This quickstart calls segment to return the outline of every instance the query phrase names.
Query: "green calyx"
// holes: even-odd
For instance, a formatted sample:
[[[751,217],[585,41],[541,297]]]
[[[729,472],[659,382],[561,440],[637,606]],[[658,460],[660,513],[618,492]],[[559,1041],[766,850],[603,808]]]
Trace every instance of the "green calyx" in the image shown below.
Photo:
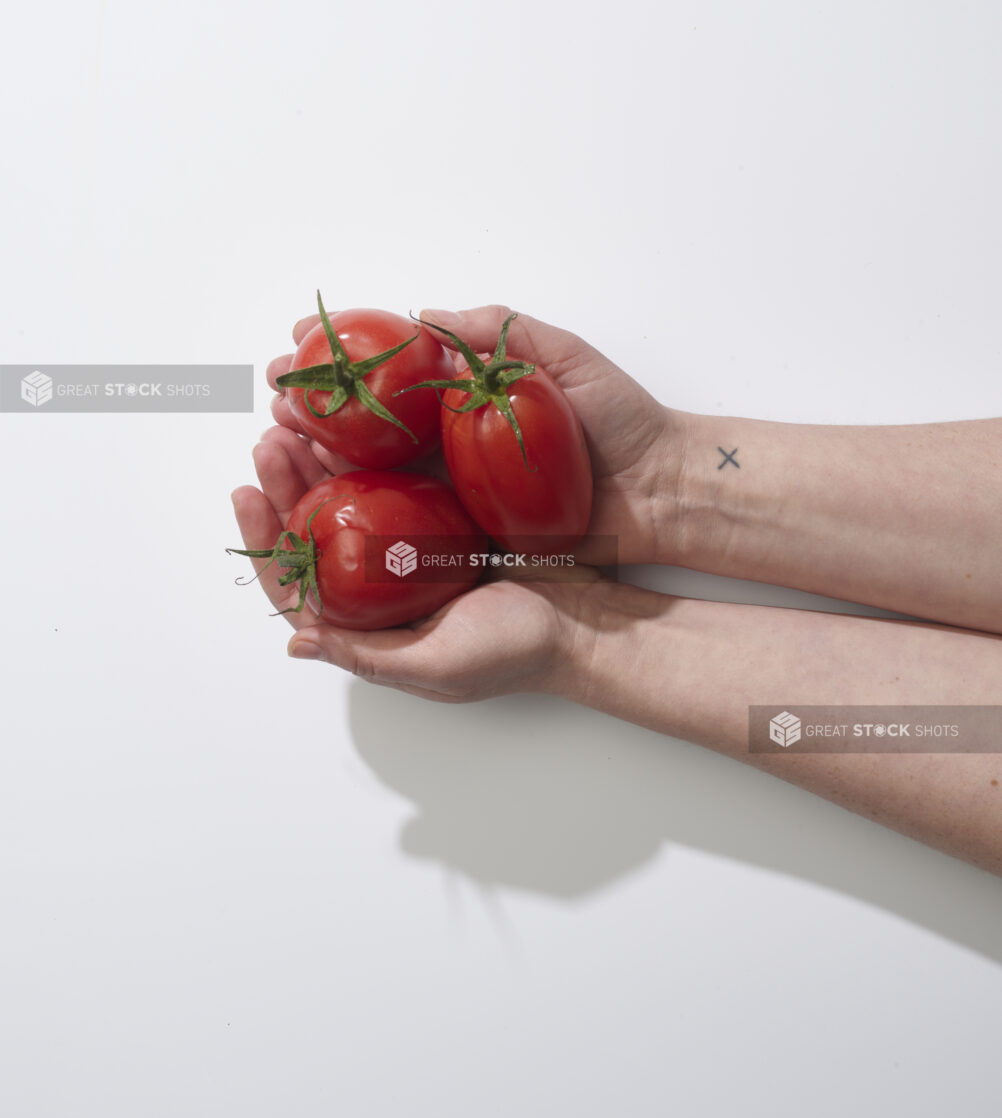
[[[279,585],[284,587],[299,582],[299,599],[297,605],[272,615],[280,616],[289,612],[301,613],[306,603],[308,593],[312,591],[319,603],[320,597],[316,576],[316,565],[320,554],[312,533],[312,523],[317,514],[324,505],[338,498],[331,498],[317,507],[311,514],[307,522],[307,536],[305,540],[288,530],[282,532],[273,549],[246,550],[227,548],[227,553],[256,558],[267,558],[268,562],[250,579],[237,578],[237,584],[246,585],[254,581],[275,561],[284,571],[278,578]],[[291,548],[284,548],[286,540],[291,544]]]
[[[418,333],[386,351],[361,361],[351,362],[331,324],[318,290],[317,299],[320,315],[332,354],[332,362],[294,370],[278,378],[276,382],[279,388],[297,387],[305,390],[303,399],[309,412],[318,418],[325,418],[337,412],[353,396],[376,415],[399,428],[417,444],[418,437],[376,398],[365,383],[366,375],[383,364],[417,339]],[[325,411],[317,411],[310,399],[310,390],[329,392],[329,397]]]
[[[488,405],[494,405],[504,417],[514,433],[527,469],[535,469],[529,465],[522,433],[508,394],[509,387],[523,377],[535,373],[535,364],[507,358],[506,351],[508,333],[512,321],[518,316],[512,312],[503,324],[494,353],[486,363],[463,340],[443,327],[431,322],[417,321],[440,332],[448,337],[466,360],[471,374],[469,378],[453,380],[428,380],[401,390],[396,395],[418,388],[429,387],[436,389],[443,406],[456,413],[466,413]],[[440,392],[445,389],[455,389],[469,393],[469,398],[460,408],[453,408],[444,402]]]

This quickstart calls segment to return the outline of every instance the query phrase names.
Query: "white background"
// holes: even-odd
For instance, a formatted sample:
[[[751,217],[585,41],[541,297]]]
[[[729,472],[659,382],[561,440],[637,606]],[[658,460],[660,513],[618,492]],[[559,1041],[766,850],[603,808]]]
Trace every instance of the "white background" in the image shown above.
[[[249,449],[270,420],[263,370],[321,287],[329,306],[456,307],[503,301],[583,334],[667,402],[694,411],[818,422],[905,422],[1000,415],[1002,7],[989,1],[780,3],[563,2],[289,3],[180,0],[165,4],[57,0],[7,13],[0,48],[0,362],[254,362],[259,386],[254,416],[1,416],[3,705],[0,717],[0,1112],[13,1118],[216,1116],[790,1115],[997,1114],[1002,894],[998,881],[719,756],[559,702],[515,697],[468,707],[438,707],[285,658],[286,628],[255,589],[237,590],[229,490],[252,479]],[[790,605],[822,604],[793,593],[666,570],[633,575],[662,590]]]

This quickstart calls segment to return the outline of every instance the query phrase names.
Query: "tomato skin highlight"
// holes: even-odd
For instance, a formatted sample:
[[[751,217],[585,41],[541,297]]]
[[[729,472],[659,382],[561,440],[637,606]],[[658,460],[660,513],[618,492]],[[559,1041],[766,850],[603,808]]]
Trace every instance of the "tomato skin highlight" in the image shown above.
[[[420,458],[437,447],[440,437],[439,408],[432,392],[410,392],[396,397],[397,392],[426,378],[451,379],[455,369],[445,350],[429,330],[390,312],[371,309],[342,310],[328,317],[350,360],[360,361],[390,349],[417,333],[417,340],[365,376],[364,382],[374,396],[417,436],[416,444],[404,431],[372,412],[353,396],[332,415],[321,418],[313,415],[306,406],[304,388],[291,387],[286,390],[289,407],[304,432],[330,451],[363,468],[388,469]],[[317,324],[299,344],[289,371],[330,363],[333,355],[322,323]],[[308,392],[314,410],[325,412],[331,393],[314,389]]]
[[[459,389],[448,389],[443,392],[442,441],[448,470],[458,495],[471,517],[503,548],[537,554],[556,554],[569,551],[587,530],[591,512],[593,485],[590,459],[580,421],[563,391],[541,366],[515,382],[506,390],[524,439],[528,469],[513,429],[493,403],[459,415],[447,408],[460,408],[470,397]]]
[[[357,631],[397,626],[426,617],[476,583],[479,571],[467,565],[459,566],[446,580],[426,581],[417,570],[414,577],[378,579],[379,572],[366,562],[366,536],[419,537],[436,537],[436,547],[460,558],[487,551],[485,534],[473,523],[450,487],[435,478],[418,473],[360,470],[331,477],[310,489],[293,508],[286,528],[304,540],[310,530],[318,550],[316,573],[323,621]]]

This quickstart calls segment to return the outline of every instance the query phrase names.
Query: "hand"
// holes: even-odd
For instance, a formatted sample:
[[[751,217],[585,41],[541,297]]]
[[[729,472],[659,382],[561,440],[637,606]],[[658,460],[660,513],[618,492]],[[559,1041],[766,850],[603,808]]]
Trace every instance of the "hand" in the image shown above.
[[[603,581],[594,569],[577,566],[570,581],[565,570],[556,568],[543,579],[533,571],[533,581],[503,578],[484,583],[448,603],[429,618],[405,627],[366,632],[343,629],[323,622],[307,605],[302,612],[285,615],[297,631],[289,643],[289,654],[298,658],[325,660],[366,679],[440,701],[469,701],[516,691],[564,691],[579,627],[577,620],[582,599]],[[331,474],[304,438],[285,427],[269,429],[253,452],[261,489],[242,487],[233,493],[234,509],[248,550],[271,548],[285,526],[292,508],[307,490]],[[275,564],[263,570],[266,560],[253,560],[264,589],[277,612],[297,605],[297,588],[279,586]]]
[[[631,377],[576,335],[521,314],[512,323],[508,340],[509,357],[537,362],[562,386],[582,422],[592,461],[595,490],[593,510],[588,535],[576,552],[585,563],[627,563],[676,562],[679,552],[674,525],[685,438],[684,416],[663,407]],[[489,306],[461,312],[422,311],[420,318],[455,332],[477,352],[492,352],[509,309],[501,306]],[[294,431],[300,430],[282,394],[271,405],[276,422]],[[273,388],[278,376],[288,371],[293,357],[287,354],[270,362],[267,376]],[[318,460],[336,473],[350,466],[319,446],[313,448]],[[297,344],[320,319],[316,314],[297,322],[292,335]],[[616,537],[619,553],[610,554],[597,537]],[[414,464],[426,472],[441,472],[440,455],[437,464]],[[457,353],[457,367],[464,365]]]

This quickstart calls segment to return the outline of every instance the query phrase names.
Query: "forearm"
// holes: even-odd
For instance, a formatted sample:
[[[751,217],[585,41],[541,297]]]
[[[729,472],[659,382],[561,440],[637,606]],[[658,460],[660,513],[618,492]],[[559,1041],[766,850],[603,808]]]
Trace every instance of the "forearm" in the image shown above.
[[[661,534],[669,543],[665,560],[712,573],[782,585],[979,630],[1002,631],[1002,419],[891,427],[816,426],[691,415],[684,417],[671,498],[662,502]]]
[[[674,598],[623,585],[600,584],[587,598],[573,627],[563,665],[551,688],[564,696],[663,733],[703,744],[788,780],[856,812],[997,873],[1002,873],[1002,755],[992,752],[973,754],[886,753],[790,754],[749,753],[748,744],[749,705],[895,704],[1002,705],[1002,639],[983,634],[914,623]]]

